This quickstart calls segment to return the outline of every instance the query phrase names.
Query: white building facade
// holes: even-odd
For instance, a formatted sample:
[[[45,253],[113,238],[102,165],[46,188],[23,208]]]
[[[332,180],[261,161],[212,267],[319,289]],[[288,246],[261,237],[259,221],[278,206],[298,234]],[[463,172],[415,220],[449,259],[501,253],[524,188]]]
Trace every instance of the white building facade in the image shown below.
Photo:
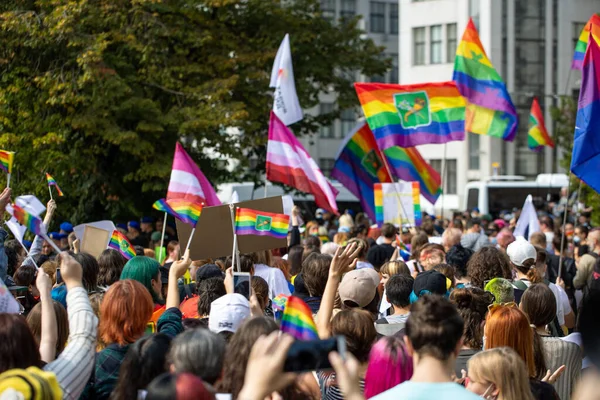
[[[522,175],[533,179],[537,174],[559,172],[558,161],[561,157],[560,151],[548,148],[536,154],[527,148],[527,131],[532,98],[537,96],[545,113],[546,124],[552,136],[553,125],[550,113],[551,106],[559,104],[559,95],[577,96],[581,76],[579,71],[571,71],[570,67],[574,48],[582,28],[593,13],[600,12],[600,0],[378,0],[321,0],[323,10],[328,10],[332,18],[338,18],[353,10],[354,15],[362,15],[367,33],[379,45],[386,46],[386,55],[392,59],[397,71],[392,70],[384,77],[359,77],[363,81],[371,81],[406,84],[452,80],[455,51],[469,18],[473,18],[488,57],[505,82],[519,114],[519,126],[517,136],[511,144],[496,138],[471,134],[462,142],[452,142],[445,145],[427,145],[418,147],[424,157],[441,173],[444,156],[446,160],[444,187],[444,195],[436,204],[436,209],[453,210],[462,208],[465,186],[468,181],[484,179],[492,174],[492,164],[499,165],[499,173],[507,175]],[[346,110],[331,127],[324,127],[318,135],[303,140],[308,150],[326,174],[330,171],[342,139],[351,129],[361,115],[354,110]],[[326,112],[335,105],[335,97],[326,95],[318,108],[309,112]]]

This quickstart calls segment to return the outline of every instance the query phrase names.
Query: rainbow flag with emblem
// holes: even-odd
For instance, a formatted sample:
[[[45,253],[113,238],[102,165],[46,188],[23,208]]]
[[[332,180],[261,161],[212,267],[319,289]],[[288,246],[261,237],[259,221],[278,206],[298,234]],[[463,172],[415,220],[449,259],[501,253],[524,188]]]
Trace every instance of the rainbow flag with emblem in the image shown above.
[[[174,216],[182,221],[195,227],[201,214],[203,206],[202,204],[195,203],[182,199],[167,199],[166,204],[174,211]]]
[[[7,151],[3,150],[0,150],[0,169],[4,171],[9,174],[13,173],[12,172],[12,168],[14,159],[14,152]]]
[[[582,30],[575,48],[571,68],[574,69],[581,70],[583,66],[584,57],[591,36],[595,38],[596,43],[600,46],[600,14],[594,14],[588,21]]]
[[[417,148],[403,148],[396,146],[384,150],[384,154],[386,155],[390,168],[394,174],[401,180],[409,182],[419,182],[421,194],[430,202],[434,205],[442,192],[441,183],[441,179],[439,173],[424,160]]]
[[[341,146],[333,168],[331,173],[331,177],[336,179],[360,200],[362,208],[373,221],[375,217],[373,186],[376,183],[393,182],[385,166],[383,156],[378,146],[374,136],[367,123],[361,123],[347,136]]]
[[[49,186],[54,186],[59,196],[64,196],[64,195],[60,188],[55,180],[50,174],[46,173],[46,177],[48,185]]]
[[[287,300],[283,313],[281,324],[281,331],[289,334],[298,340],[315,340],[319,339],[316,325],[313,319],[311,310],[307,304],[301,299],[291,295]]]
[[[456,53],[453,78],[460,92],[467,102],[465,123],[467,132],[501,138],[508,141],[512,141],[516,135],[518,124],[518,115],[504,83],[487,56],[481,42],[473,21],[469,20],[461,41],[458,46]]]
[[[541,108],[537,99],[534,97],[531,108],[529,121],[528,140],[528,147],[534,151],[540,151],[545,145],[554,148],[555,144],[549,135],[545,125]]]
[[[109,247],[118,251],[128,260],[136,256],[135,250],[132,245],[124,234],[117,230],[114,230],[108,245],[108,249]]]
[[[270,236],[279,239],[286,239],[289,226],[289,215],[265,212],[244,208],[237,208],[235,222],[235,233],[238,235],[247,235]]]
[[[355,88],[368,124],[376,139],[378,145],[381,151],[394,146],[409,147],[425,144],[433,144],[464,140],[465,122],[465,102],[454,82],[441,82],[410,85],[384,84],[378,83],[355,83]]]

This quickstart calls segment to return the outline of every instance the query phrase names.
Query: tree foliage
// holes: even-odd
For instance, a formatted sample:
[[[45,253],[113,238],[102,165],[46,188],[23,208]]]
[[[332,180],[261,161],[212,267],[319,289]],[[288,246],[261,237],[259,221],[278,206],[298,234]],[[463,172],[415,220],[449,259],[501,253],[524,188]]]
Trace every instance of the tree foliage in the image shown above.
[[[552,108],[551,113],[555,124],[554,137],[557,147],[562,150],[562,157],[560,161],[560,166],[566,170],[570,170],[577,109],[577,100],[571,97],[563,96],[560,100],[559,106]],[[572,194],[581,188],[580,195],[580,200],[588,206],[592,206],[596,210],[600,210],[600,196],[592,189],[584,183],[579,180],[576,176],[571,175],[571,181],[570,189]],[[600,224],[600,215],[597,211],[591,214],[593,218],[592,222],[596,226]]]
[[[333,24],[321,17],[317,0],[298,0],[287,2],[276,0],[3,0],[0,4],[0,148],[16,151],[14,185],[16,194],[31,193],[48,198],[43,172],[51,172],[67,196],[59,201],[59,216],[79,222],[100,218],[123,218],[148,211],[152,202],[166,193],[175,143],[180,139],[212,183],[243,179],[256,180],[263,174],[269,111],[272,105],[272,89],[268,88],[271,68],[279,44],[285,33],[290,33],[297,90],[303,108],[311,108],[318,104],[320,92],[338,92],[337,107],[333,114],[307,117],[292,127],[297,136],[309,134],[336,118],[341,110],[358,104],[352,86],[357,71],[367,76],[380,75],[390,67],[389,61],[381,58],[383,49],[374,45],[357,26],[358,19]],[[235,160],[237,168],[227,168],[227,160]],[[257,168],[248,168],[251,159],[256,160]]]

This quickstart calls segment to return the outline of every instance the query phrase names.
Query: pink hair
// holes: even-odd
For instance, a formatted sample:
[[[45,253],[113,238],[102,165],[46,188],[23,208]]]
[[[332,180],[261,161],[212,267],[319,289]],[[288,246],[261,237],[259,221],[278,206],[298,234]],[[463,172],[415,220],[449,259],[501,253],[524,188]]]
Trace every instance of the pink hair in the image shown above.
[[[401,339],[393,336],[386,336],[376,342],[371,350],[365,378],[365,383],[364,394],[367,399],[371,398],[389,389],[410,379],[413,373],[413,362],[412,358],[408,353]]]

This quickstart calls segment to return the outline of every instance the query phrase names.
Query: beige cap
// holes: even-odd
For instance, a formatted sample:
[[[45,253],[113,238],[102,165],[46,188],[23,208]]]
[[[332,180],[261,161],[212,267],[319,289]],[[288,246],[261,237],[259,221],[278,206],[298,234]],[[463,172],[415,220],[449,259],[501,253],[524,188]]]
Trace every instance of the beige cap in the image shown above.
[[[374,269],[368,268],[362,268],[364,269],[354,270],[346,274],[343,278],[339,287],[339,294],[342,302],[351,301],[358,305],[359,307],[364,308],[372,301],[375,296],[380,280],[379,274]]]

